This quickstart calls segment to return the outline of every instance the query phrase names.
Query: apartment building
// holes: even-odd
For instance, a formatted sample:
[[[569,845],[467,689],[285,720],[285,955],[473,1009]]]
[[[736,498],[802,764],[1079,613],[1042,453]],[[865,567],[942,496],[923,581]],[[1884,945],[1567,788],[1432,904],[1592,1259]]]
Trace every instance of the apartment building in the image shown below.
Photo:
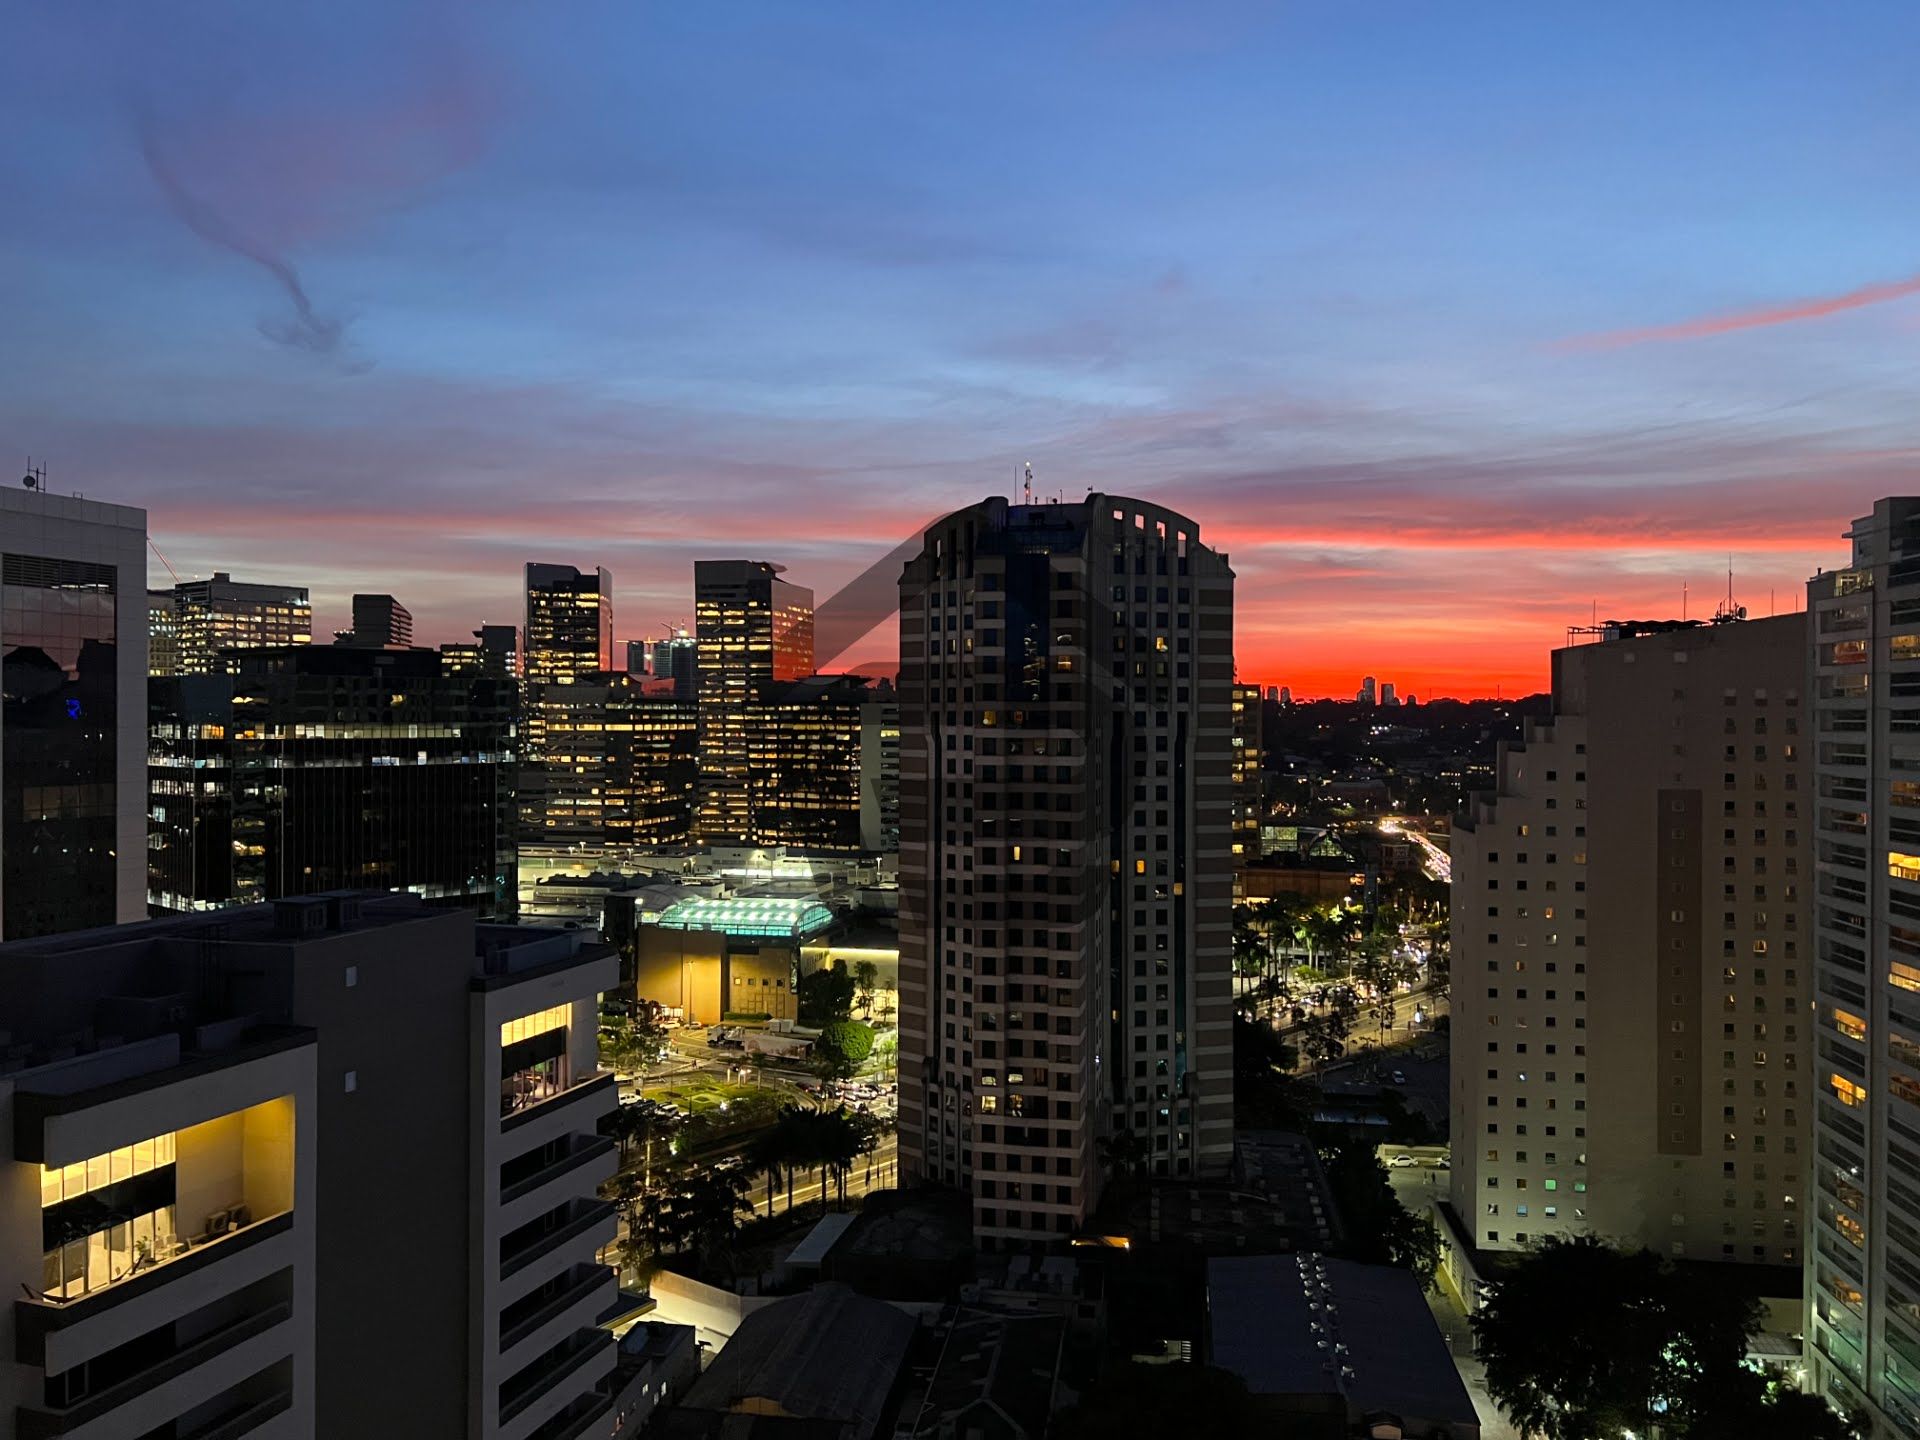
[[[1811,1100],[1803,1088],[1811,978],[1810,769],[1803,735],[1805,616],[1754,620],[1607,624],[1553,655],[1553,717],[1499,754],[1497,792],[1456,825],[1452,844],[1453,1018],[1451,1205],[1460,1230],[1481,1250],[1512,1250],[1551,1237],[1590,1231],[1686,1259],[1798,1267]],[[1791,1272],[1773,1294],[1795,1293]]]
[[[1920,1436],[1920,498],[1888,498],[1852,524],[1849,567],[1814,577],[1808,588],[1813,685],[1815,954],[1810,1086],[1814,1094],[1805,1330],[1810,1389],[1869,1417],[1874,1438]]]
[[[614,952],[571,931],[477,925],[469,912],[431,909],[414,896],[346,892],[0,947],[0,1017],[10,1035],[0,1106],[12,1107],[3,1234],[16,1285],[33,1293],[7,1310],[17,1364],[4,1370],[15,1434],[186,1437],[382,1435],[517,1440],[575,1440],[608,1418],[614,1342],[600,1323],[617,1301],[614,1274],[594,1257],[613,1237],[613,1210],[596,1196],[616,1157],[596,1127],[616,1097],[595,1059],[596,996],[616,979]]]
[[[1154,1173],[1181,1175],[1223,1171],[1232,1153],[1230,946],[1232,572],[1191,520],[1146,502],[1095,494],[1077,504],[1015,505],[993,498],[934,524],[901,580],[901,911],[900,1148],[903,1176],[968,1190],[979,1244],[999,1248],[1063,1242],[1097,1205],[1103,1181],[1100,1141],[1121,1129],[1138,1136]]]
[[[1231,850],[1236,864],[1260,857],[1260,831],[1265,812],[1263,792],[1262,747],[1263,709],[1260,686],[1236,684],[1232,688],[1232,765],[1233,809]]]
[[[139,509],[24,489],[0,491],[0,939],[24,938],[135,919],[145,914],[143,875],[146,635],[145,582],[146,515]]]

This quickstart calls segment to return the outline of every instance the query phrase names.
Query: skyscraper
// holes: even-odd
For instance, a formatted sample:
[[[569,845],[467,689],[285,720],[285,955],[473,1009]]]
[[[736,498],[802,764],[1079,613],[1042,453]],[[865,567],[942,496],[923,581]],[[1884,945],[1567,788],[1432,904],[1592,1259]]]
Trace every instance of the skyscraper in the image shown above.
[[[1260,686],[1235,684],[1232,689],[1233,744],[1233,825],[1232,852],[1236,860],[1257,858],[1260,853],[1260,829],[1264,811],[1261,749],[1263,718]]]
[[[398,647],[404,648],[412,646],[413,622],[410,612],[390,594],[355,594],[352,598],[352,629],[336,634],[336,642],[364,648]]]
[[[178,618],[174,595],[171,590],[149,590],[148,595],[148,674],[152,676],[171,676],[179,673],[180,660]]]
[[[146,516],[142,510],[27,489],[0,491],[0,939],[24,938],[144,916],[143,868],[147,601],[145,582]]]
[[[1091,1213],[1103,1186],[1100,1140],[1122,1130],[1138,1138],[1151,1174],[1219,1173],[1232,1154],[1231,909],[1232,574],[1224,556],[1202,546],[1195,522],[1146,502],[1095,494],[1078,504],[1014,505],[995,497],[934,524],[901,580],[901,908],[900,1151],[903,1175],[968,1191],[978,1240],[989,1249],[1063,1240]]]
[[[523,677],[531,685],[555,681],[565,683],[585,674],[613,671],[612,604],[612,575],[604,568],[588,573],[567,565],[528,563],[525,572],[526,619],[522,635]]]
[[[749,707],[778,682],[792,682],[813,673],[813,592],[779,578],[784,567],[757,561],[696,561],[695,590],[701,775],[698,826],[701,837],[709,843],[739,842],[752,836],[751,801],[748,781]]]
[[[625,643],[626,673],[633,675],[650,675],[652,643],[644,639],[630,639]]]
[[[535,843],[635,846],[679,846],[691,838],[696,770],[696,716],[693,704],[673,697],[648,695],[646,677],[615,673],[580,677],[572,683],[543,685],[539,698],[544,729],[544,752],[525,767],[522,801],[525,838]]]
[[[1553,717],[1499,753],[1497,794],[1461,819],[1452,842],[1453,944],[1452,1209],[1480,1250],[1509,1250],[1582,1231],[1625,1239],[1677,1258],[1776,1266],[1799,1266],[1809,1109],[1800,1067],[1807,1050],[1811,858],[1807,755],[1801,735],[1806,617],[1796,614],[1763,620],[1606,625],[1592,642],[1553,652]]]
[[[346,887],[408,889],[436,903],[464,905],[488,916],[509,916],[517,905],[516,758],[517,684],[506,674],[448,670],[438,652],[335,645],[241,652],[236,673],[150,681],[151,835],[143,846],[152,906],[166,912],[211,909]]]
[[[1805,1274],[1807,1359],[1814,1391],[1874,1418],[1873,1437],[1920,1435],[1920,1065],[1920,746],[1908,737],[1920,731],[1920,497],[1882,499],[1851,527],[1851,564],[1811,580],[1808,591],[1813,687],[1815,873],[1810,901],[1815,926],[1812,1167]]]
[[[1369,675],[1364,678],[1361,686],[1356,696],[1357,701],[1362,704],[1371,706],[1377,703],[1376,678]]]
[[[232,651],[308,644],[311,640],[311,606],[307,587],[233,581],[227,572],[217,572],[208,580],[181,582],[173,588],[178,674],[219,674],[233,669]]]
[[[1380,704],[1389,707],[1397,706],[1400,702],[1394,682],[1384,682],[1380,688]]]

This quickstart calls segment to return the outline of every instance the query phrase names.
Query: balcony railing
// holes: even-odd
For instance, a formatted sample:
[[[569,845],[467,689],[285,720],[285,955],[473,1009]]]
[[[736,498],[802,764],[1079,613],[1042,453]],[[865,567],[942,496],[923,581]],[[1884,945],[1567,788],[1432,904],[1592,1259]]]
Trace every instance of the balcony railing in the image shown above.
[[[289,1210],[209,1240],[171,1258],[161,1260],[112,1283],[71,1299],[15,1300],[16,1358],[22,1364],[41,1365],[45,1358],[45,1337],[50,1333],[76,1326],[136,1297],[153,1292],[199,1270],[210,1267],[291,1230],[295,1217]]]
[[[583,1369],[590,1360],[612,1348],[616,1342],[610,1332],[589,1328],[581,1331],[506,1381],[499,1391],[499,1423],[504,1426],[534,1403]]]
[[[141,1396],[253,1338],[286,1322],[292,1314],[291,1304],[284,1301],[203,1335],[107,1388],[63,1407],[20,1407],[16,1413],[19,1440],[45,1440],[72,1432],[123,1406],[136,1403]]]
[[[600,1071],[591,1078],[575,1085],[557,1095],[514,1112],[501,1119],[501,1130],[507,1132],[523,1127],[543,1117],[553,1115],[578,1102],[614,1089],[617,1082],[613,1071]]]
[[[266,1421],[292,1408],[292,1391],[288,1389],[269,1396],[184,1437],[183,1440],[237,1440],[264,1425]]]
[[[505,1280],[566,1243],[595,1229],[615,1217],[616,1208],[610,1201],[576,1202],[575,1214],[569,1219],[501,1258],[500,1279]]]
[[[499,1339],[499,1351],[504,1354],[559,1316],[591,1296],[597,1289],[612,1288],[614,1273],[609,1266],[596,1265],[584,1267],[585,1273],[576,1277],[558,1293],[519,1319],[509,1328],[502,1328]]]
[[[563,1176],[613,1152],[617,1144],[611,1137],[597,1136],[580,1142],[557,1160],[502,1187],[499,1197],[503,1205],[516,1201]]]

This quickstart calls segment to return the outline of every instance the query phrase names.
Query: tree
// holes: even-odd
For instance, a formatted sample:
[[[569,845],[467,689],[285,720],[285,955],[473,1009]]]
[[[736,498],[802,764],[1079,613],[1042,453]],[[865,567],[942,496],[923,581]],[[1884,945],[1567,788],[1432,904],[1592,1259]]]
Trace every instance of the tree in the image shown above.
[[[853,967],[855,989],[864,1015],[871,1017],[873,1009],[879,974],[877,965],[871,960],[861,959]]]
[[[829,1078],[847,1078],[856,1073],[873,1050],[874,1032],[871,1027],[861,1022],[843,1019],[834,1021],[825,1026],[813,1044],[814,1059]]]
[[[643,1075],[648,1068],[665,1057],[669,1049],[666,1031],[652,1008],[637,1014],[604,1017],[599,1032],[600,1053],[607,1064],[619,1074]]]
[[[801,1023],[811,1026],[823,1026],[850,1017],[856,981],[843,960],[835,960],[831,965],[802,976],[797,985],[797,1005]]]
[[[1151,1365],[1131,1363],[1106,1373],[1081,1392],[1080,1404],[1057,1415],[1049,1432],[1056,1440],[1165,1440],[1169,1436],[1198,1433],[1204,1423],[1205,1433],[1232,1436],[1266,1433],[1245,1383],[1228,1371],[1185,1363]]]
[[[1394,1193],[1375,1146],[1368,1141],[1355,1139],[1321,1145],[1319,1151],[1322,1167],[1342,1218],[1347,1237],[1343,1254],[1362,1263],[1396,1265],[1414,1272],[1425,1288],[1432,1288],[1440,1257],[1440,1239],[1432,1219],[1409,1212]]]
[[[1764,1394],[1755,1402],[1743,1365],[1746,1337],[1760,1325],[1760,1307],[1716,1278],[1678,1272],[1648,1250],[1624,1251],[1591,1236],[1546,1240],[1499,1282],[1471,1322],[1489,1393],[1523,1433],[1538,1433],[1550,1440],[1611,1440],[1625,1430],[1645,1435],[1656,1420],[1668,1434],[1707,1437],[1730,1407],[1766,1406]]]

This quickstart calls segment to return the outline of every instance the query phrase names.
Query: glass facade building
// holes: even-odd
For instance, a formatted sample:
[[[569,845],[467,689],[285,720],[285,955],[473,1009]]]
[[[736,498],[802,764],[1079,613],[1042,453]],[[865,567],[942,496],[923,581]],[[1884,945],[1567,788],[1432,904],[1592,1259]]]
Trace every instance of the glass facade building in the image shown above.
[[[178,583],[172,591],[174,613],[169,636],[165,619],[150,612],[151,645],[157,659],[172,655],[172,668],[154,674],[218,674],[233,669],[232,650],[310,644],[312,613],[307,587],[233,581],[229,574],[217,571],[209,580]]]
[[[139,917],[140,815],[141,688],[146,668],[145,512],[29,490],[0,497],[0,938],[27,938]]]

